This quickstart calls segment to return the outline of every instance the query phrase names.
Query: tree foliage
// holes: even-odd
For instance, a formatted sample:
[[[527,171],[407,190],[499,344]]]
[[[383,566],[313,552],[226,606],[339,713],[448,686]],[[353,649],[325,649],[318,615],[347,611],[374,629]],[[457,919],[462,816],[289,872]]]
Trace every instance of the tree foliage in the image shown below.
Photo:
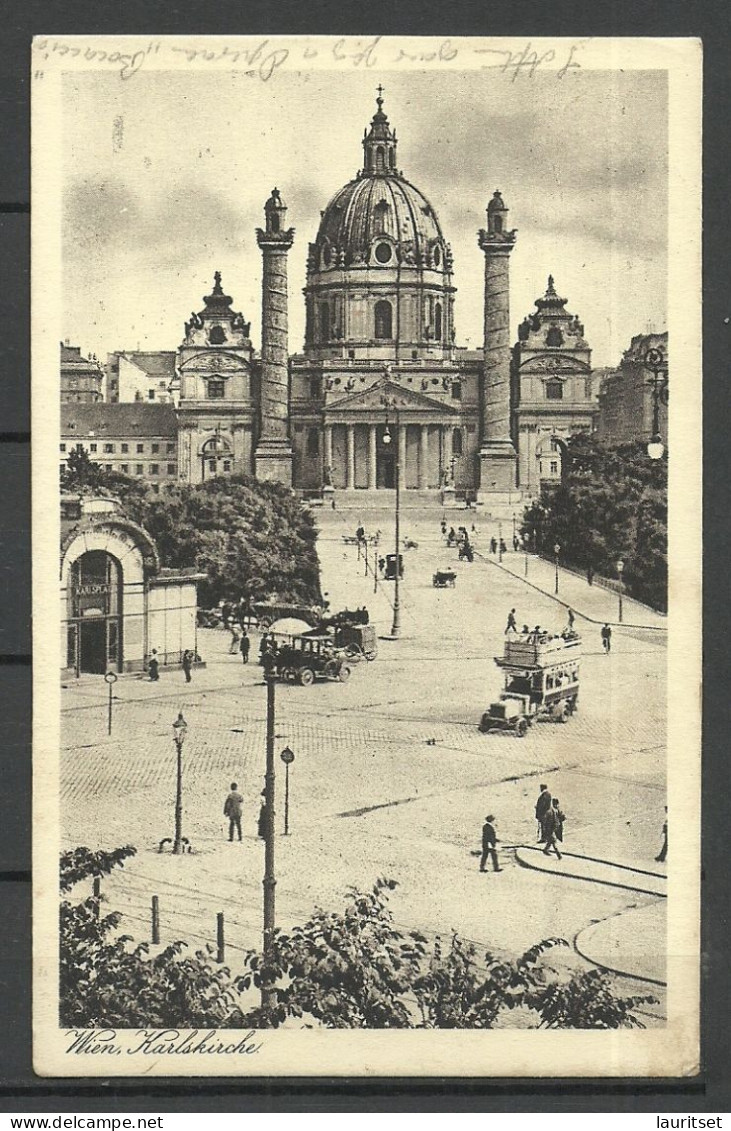
[[[606,447],[587,434],[579,434],[568,443],[568,467],[560,483],[545,484],[538,499],[526,509],[522,528],[532,545],[552,556],[554,543],[561,546],[561,558],[567,565],[594,571],[609,578],[617,578],[616,561],[621,558],[624,562],[623,582],[630,595],[661,610],[667,609],[667,460],[650,460],[643,444],[637,443]]]
[[[70,453],[61,485],[65,491],[98,494],[112,494],[119,498],[127,515],[145,528],[156,542],[164,567],[195,569],[208,575],[199,588],[199,604],[210,607],[222,599],[259,601],[269,598],[285,603],[310,605],[322,603],[316,547],[317,531],[311,512],[303,507],[291,490],[277,483],[261,482],[244,476],[218,477],[197,485],[175,483],[162,485],[156,494],[137,479],[105,471],[91,461],[84,450]]]
[[[564,940],[548,938],[517,959],[499,958],[454,935],[448,944],[397,927],[388,900],[397,884],[383,877],[367,893],[351,888],[341,911],[316,910],[304,925],[276,933],[266,963],[260,951],[250,951],[245,957],[245,972],[234,976],[205,949],[189,954],[186,944],[178,940],[151,956],[149,947],[120,932],[121,914],[101,915],[103,900],[88,894],[80,903],[61,902],[60,1020],[63,1027],[183,1027],[187,1028],[278,1027],[285,1023],[341,1029],[438,1028],[499,1028],[508,1013],[520,1007],[529,1012],[532,1028],[614,1028],[638,1026],[637,1006],[654,1001],[649,997],[617,998],[607,975],[594,970],[561,976],[542,960],[554,948],[567,946]],[[78,849],[62,856],[61,891],[119,866],[135,850],[126,848],[107,853]],[[271,990],[272,1005],[263,1011],[256,1001],[262,984]]]

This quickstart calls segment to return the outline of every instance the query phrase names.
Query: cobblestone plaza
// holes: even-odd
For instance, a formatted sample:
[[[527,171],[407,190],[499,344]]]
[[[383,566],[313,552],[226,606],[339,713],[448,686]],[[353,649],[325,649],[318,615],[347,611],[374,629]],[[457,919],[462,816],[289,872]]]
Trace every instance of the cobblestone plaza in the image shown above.
[[[370,887],[379,875],[399,881],[391,903],[398,923],[445,936],[457,932],[495,951],[516,954],[543,938],[559,935],[577,946],[562,961],[583,963],[582,954],[609,968],[654,982],[653,993],[663,999],[665,902],[656,862],[665,803],[665,632],[663,618],[626,599],[623,626],[614,625],[612,653],[604,655],[599,634],[604,619],[616,622],[617,598],[560,569],[558,598],[553,595],[553,566],[522,554],[489,555],[490,524],[477,516],[474,563],[458,562],[439,534],[439,511],[402,517],[402,533],[419,544],[404,554],[401,639],[389,641],[394,586],[373,581],[355,547],[343,541],[357,526],[356,512],[322,512],[319,545],[323,587],[334,610],[366,604],[380,636],[377,661],[355,665],[348,684],[276,685],[276,752],[288,745],[296,754],[290,775],[289,835],[276,841],[277,922],[285,927],[304,920],[316,904],[336,908],[350,885]],[[63,847],[136,845],[138,854],[104,884],[110,907],[125,912],[124,929],[140,940],[149,939],[150,896],[159,895],[162,943],[181,937],[197,945],[215,943],[216,912],[226,912],[227,961],[235,968],[237,953],[260,943],[263,851],[256,824],[264,781],[266,696],[261,667],[228,653],[229,634],[219,629],[200,632],[199,647],[207,666],[186,686],[182,672],[165,673],[158,683],[127,675],[115,685],[112,735],[107,736],[106,687],[100,676],[67,681],[63,691],[61,822]],[[521,741],[510,733],[483,735],[477,729],[480,716],[501,685],[493,657],[501,652],[507,613],[515,607],[517,621],[561,631],[570,604],[584,641],[579,712],[565,725],[540,723]],[[567,814],[564,860],[546,870],[529,864],[537,835],[533,811],[539,783],[545,780]],[[194,848],[190,856],[159,855],[158,842],[173,832],[175,756],[171,725],[182,708],[189,727],[184,752],[184,832]],[[485,813],[495,813],[503,873],[480,874],[476,854]],[[242,845],[228,842],[222,803],[233,780],[245,798]],[[364,520],[368,532],[383,531],[379,553],[393,548],[393,514],[382,509]],[[430,579],[439,566],[457,571],[456,588],[436,591]],[[283,835],[284,769],[277,757],[277,830]]]

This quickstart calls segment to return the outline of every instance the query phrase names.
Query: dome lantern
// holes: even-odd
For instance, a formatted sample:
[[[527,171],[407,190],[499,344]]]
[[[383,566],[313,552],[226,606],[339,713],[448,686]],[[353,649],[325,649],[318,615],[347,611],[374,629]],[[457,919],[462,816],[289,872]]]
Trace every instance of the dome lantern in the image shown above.
[[[362,172],[365,176],[382,175],[397,175],[396,166],[396,149],[397,141],[395,131],[391,130],[388,119],[382,108],[383,104],[383,87],[379,84],[377,103],[378,108],[372,120],[370,130],[365,132],[363,140],[364,156],[364,166]]]

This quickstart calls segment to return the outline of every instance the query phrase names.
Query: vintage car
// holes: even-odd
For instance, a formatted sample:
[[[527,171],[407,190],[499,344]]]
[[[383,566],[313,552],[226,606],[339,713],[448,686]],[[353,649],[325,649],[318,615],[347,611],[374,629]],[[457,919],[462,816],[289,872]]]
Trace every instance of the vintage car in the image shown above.
[[[449,570],[438,570],[433,574],[432,583],[433,587],[437,588],[454,587],[456,583],[456,572]]]
[[[509,730],[522,738],[537,718],[565,723],[578,708],[580,655],[581,640],[577,633],[567,631],[559,637],[545,634],[510,635],[506,638],[503,656],[494,659],[504,673],[505,687],[498,700],[492,703],[482,715],[479,729],[484,733],[494,730]]]
[[[403,558],[402,554],[389,553],[385,557],[385,564],[383,572],[384,580],[396,580],[397,568],[399,579],[403,579],[404,573]]]
[[[336,648],[332,636],[319,636],[301,635],[290,637],[289,642],[284,643],[273,652],[263,654],[262,661],[265,670],[274,670],[279,678],[296,682],[303,686],[310,686],[318,678],[344,682],[350,677],[351,669],[343,652]]]

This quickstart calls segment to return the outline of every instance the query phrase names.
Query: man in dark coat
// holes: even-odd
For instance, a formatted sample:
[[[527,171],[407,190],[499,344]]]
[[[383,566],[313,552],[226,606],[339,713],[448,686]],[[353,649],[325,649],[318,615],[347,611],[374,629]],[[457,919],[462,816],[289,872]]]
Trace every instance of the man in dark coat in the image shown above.
[[[608,654],[611,650],[611,640],[612,630],[608,623],[605,623],[601,630],[601,638],[604,651]]]
[[[514,607],[508,614],[507,623],[505,630],[505,634],[512,632],[517,632],[517,626],[515,618],[515,613],[516,611]]]
[[[535,817],[538,824],[538,834],[537,838],[539,841],[544,839],[544,823],[546,815],[552,806],[552,796],[547,785],[542,783],[540,786],[540,792],[535,807]]]
[[[230,788],[230,792],[226,799],[223,811],[224,816],[229,819],[229,841],[232,843],[235,829],[237,831],[239,843],[242,839],[241,820],[243,797],[238,791],[237,782],[232,782]]]
[[[557,845],[563,837],[563,824],[566,817],[559,808],[557,799],[554,799],[550,808],[544,817],[543,826],[543,837],[545,844],[543,854],[548,855],[552,848],[559,860],[563,859]]]
[[[242,657],[243,664],[248,664],[249,660],[250,643],[250,639],[245,628],[242,631],[242,635],[239,646]]]
[[[491,859],[493,871],[498,872],[503,871],[498,863],[498,859],[496,847],[497,839],[494,824],[495,819],[494,815],[488,815],[485,819],[485,823],[482,830],[482,854],[480,864],[480,871],[484,872],[487,870],[485,866],[489,855]]]

